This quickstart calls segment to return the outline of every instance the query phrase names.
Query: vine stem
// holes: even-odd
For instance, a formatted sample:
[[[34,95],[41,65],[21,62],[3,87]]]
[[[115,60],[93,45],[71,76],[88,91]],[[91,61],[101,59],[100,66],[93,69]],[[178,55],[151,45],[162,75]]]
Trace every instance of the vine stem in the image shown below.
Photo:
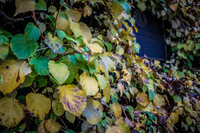
[[[33,17],[36,25],[39,29],[38,23],[37,25],[37,21],[35,15],[35,11],[33,11]],[[40,33],[41,37],[45,40],[45,38],[40,29]]]

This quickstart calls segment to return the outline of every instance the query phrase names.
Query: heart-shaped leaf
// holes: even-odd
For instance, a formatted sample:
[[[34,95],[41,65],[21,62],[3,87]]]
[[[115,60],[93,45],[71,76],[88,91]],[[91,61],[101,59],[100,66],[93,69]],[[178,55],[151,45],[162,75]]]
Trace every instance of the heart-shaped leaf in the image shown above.
[[[68,77],[70,72],[68,70],[67,64],[66,66],[64,63],[55,63],[55,61],[49,61],[48,65],[49,69],[50,72],[57,81],[61,84],[63,84],[66,80]]]
[[[11,49],[17,57],[19,59],[26,59],[32,56],[35,52],[38,46],[38,43],[37,42],[31,43],[26,44],[24,35],[20,34],[16,35],[11,39]]]
[[[31,21],[30,23],[28,23],[25,29],[25,38],[26,44],[33,43],[37,41],[39,39],[40,35],[40,29],[35,26]]]
[[[53,35],[50,33],[48,33],[45,38],[45,44],[47,44],[50,49],[55,53],[61,49],[63,45],[62,39],[54,36],[53,38]]]

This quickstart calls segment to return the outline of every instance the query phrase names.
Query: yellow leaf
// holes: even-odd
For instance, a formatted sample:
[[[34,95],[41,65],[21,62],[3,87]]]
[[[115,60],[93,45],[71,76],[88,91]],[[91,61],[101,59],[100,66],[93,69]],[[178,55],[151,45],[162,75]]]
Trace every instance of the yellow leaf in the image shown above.
[[[32,92],[26,95],[26,108],[29,112],[30,110],[30,114],[36,117],[39,117],[39,120],[41,120],[45,118],[45,115],[47,115],[51,109],[51,102],[50,98],[48,98],[45,96],[39,93],[32,93]]]
[[[86,103],[87,99],[86,96],[83,90],[80,90],[77,86],[69,84],[70,85],[59,86],[58,88],[60,95],[60,100],[63,105],[64,109],[68,111],[77,116],[80,116],[86,107],[87,101]]]
[[[63,17],[59,17],[60,16],[57,17],[57,12],[54,14],[54,18],[56,18],[56,16],[57,18],[56,23],[56,28],[60,30],[66,31],[68,29],[69,25],[69,21],[67,20]]]
[[[188,80],[188,82],[187,83],[189,88],[191,88],[193,84],[193,81],[192,80]]]
[[[153,103],[151,101],[146,107],[142,108],[141,109],[141,110],[150,112],[154,110],[155,109]]]
[[[178,3],[172,3],[174,4],[170,4],[169,6],[175,13],[178,7]]]
[[[84,17],[89,16],[92,14],[92,8],[90,6],[86,5],[85,4],[84,11]]]
[[[98,84],[98,83],[95,78],[94,78],[90,76],[85,72],[81,74],[80,77],[80,81],[79,82],[82,87],[84,91],[87,96],[90,95],[94,95],[99,91]]]
[[[53,100],[52,103],[52,107],[54,114],[58,116],[62,116],[65,111],[62,104],[59,100]]]
[[[146,93],[142,92],[140,93],[138,93],[136,98],[137,102],[141,104],[142,106],[146,107],[149,103],[149,99]]]
[[[85,45],[90,49],[90,50],[92,54],[97,53],[102,53],[103,52],[103,48],[96,42],[92,43],[89,43]]]
[[[0,99],[0,125],[6,126],[8,128],[17,126],[21,120],[25,117],[24,108],[24,106],[23,105],[19,103],[19,101],[13,98],[4,97]]]
[[[108,98],[107,99],[107,102],[110,102],[108,101],[110,98],[110,94],[111,88],[110,87],[110,83],[107,83],[106,87],[103,89],[103,93],[104,97]]]
[[[46,120],[42,120],[38,126],[38,128],[37,132],[40,133],[48,133],[48,132],[45,127],[45,124]]]
[[[123,10],[123,8],[120,3],[116,2],[117,3],[113,3],[112,8],[113,9],[111,9],[114,14],[115,18],[117,18],[120,14],[121,16],[121,14]]]
[[[167,123],[167,127],[169,130],[169,132],[174,132],[174,127],[170,119],[168,118],[166,122]]]
[[[75,119],[75,115],[67,111],[65,113],[66,118],[69,122],[74,123]]]
[[[69,20],[70,18],[73,22],[78,23],[81,18],[81,12],[74,10],[70,8],[69,11],[66,9],[66,12]]]
[[[159,94],[156,94],[154,99],[153,102],[155,105],[155,106],[159,106],[160,107],[164,105],[165,105],[165,100],[163,96]]]
[[[111,126],[113,127],[109,126],[106,132],[107,133],[122,133],[117,126]]]
[[[93,125],[97,125],[101,120],[103,114],[101,106],[99,109],[94,108],[97,106],[100,104],[98,101],[94,100],[88,100],[87,105],[87,106],[84,111],[83,114],[87,119],[88,123],[89,123]],[[96,105],[97,103],[98,105]]]
[[[175,113],[171,113],[170,115],[170,119],[171,119],[173,124],[176,124],[179,120],[179,114]]]
[[[199,111],[200,109],[200,101],[197,100],[196,103],[196,107]]]
[[[90,28],[84,23],[81,22],[79,23],[80,25],[81,34],[83,37],[84,38],[87,40],[87,44],[92,38],[92,36]]]
[[[3,79],[3,84],[0,84],[0,90],[4,95],[8,93],[10,93],[21,84],[24,82],[25,78],[25,76],[31,73],[31,69],[25,61],[19,60],[21,61],[9,60],[5,60],[0,66],[0,75],[2,75]]]
[[[15,0],[16,11],[14,12],[17,14],[26,12],[35,10],[36,6],[35,0]]]
[[[116,124],[118,127],[118,128],[121,132],[122,133],[130,133],[130,129],[127,123],[120,120],[117,120]]]
[[[70,28],[74,34],[75,38],[80,37],[78,36],[82,35],[82,33],[80,25],[78,22],[73,22],[70,18],[69,22]]]
[[[115,66],[114,62],[112,61],[108,55],[104,54],[103,54],[101,55],[100,56],[101,60],[99,62],[105,69],[108,73],[108,71],[113,71]],[[102,70],[101,66],[100,69]]]
[[[51,133],[55,133],[59,131],[61,129],[61,125],[59,123],[52,119],[48,119],[45,123],[45,127],[47,130],[48,131]]]
[[[115,117],[118,119],[120,118],[122,114],[122,110],[120,105],[117,103],[113,103],[112,105],[112,109],[114,112]]]
[[[69,75],[70,71],[68,71],[68,68],[66,64],[62,63],[55,63],[55,61],[49,61],[48,65],[49,69],[50,72],[57,81],[61,84],[63,84],[65,82]]]

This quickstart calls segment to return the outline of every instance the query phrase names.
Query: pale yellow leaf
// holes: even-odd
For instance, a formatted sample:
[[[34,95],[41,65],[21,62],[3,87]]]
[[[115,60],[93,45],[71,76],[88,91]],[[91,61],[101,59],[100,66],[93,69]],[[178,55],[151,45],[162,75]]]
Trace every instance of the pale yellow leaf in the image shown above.
[[[54,18],[56,18],[56,16],[57,18],[56,23],[56,28],[60,30],[66,31],[68,29],[69,25],[69,21],[67,20],[63,17],[59,17],[60,16],[57,17],[57,12],[54,14]]]
[[[4,95],[8,93],[10,93],[21,84],[24,82],[25,78],[25,76],[31,73],[31,69],[26,62],[27,61],[21,61],[23,60],[18,61],[12,60],[5,60],[0,66],[0,75],[2,75],[3,79],[3,84],[0,84],[0,90]]]
[[[118,127],[118,128],[121,132],[122,133],[130,133],[130,129],[128,124],[127,123],[120,120],[118,120],[117,119],[116,124]]]
[[[98,84],[98,83],[95,78],[94,78],[90,76],[88,76],[90,75],[86,73],[88,72],[85,72],[81,74],[80,77],[80,81],[79,82],[82,87],[84,91],[87,96],[90,95],[94,95],[99,91]]]
[[[122,114],[122,110],[120,105],[117,103],[113,103],[112,106],[112,110],[114,111],[114,115],[118,120],[120,118]]]
[[[98,101],[92,100],[88,100],[87,105],[87,106],[84,111],[83,114],[87,119],[88,123],[92,124],[93,125],[97,125],[101,120],[103,114],[101,106],[99,109],[94,108],[97,106],[100,104]],[[96,105],[97,103],[98,105]]]
[[[17,14],[26,12],[35,10],[36,6],[35,0],[15,0],[16,11],[14,12]]]
[[[179,114],[178,113],[174,113],[174,112],[170,114],[170,118],[173,124],[176,124],[179,120]]]
[[[26,111],[27,109],[30,113],[30,115],[32,115],[36,117],[39,117],[39,121],[40,120],[44,119],[47,114],[48,114],[51,109],[51,102],[50,98],[48,98],[45,96],[39,93],[32,93],[32,92],[26,95]]]
[[[103,52],[103,48],[96,42],[92,43],[89,43],[85,45],[90,49],[90,50],[92,54],[97,53],[102,53]]]
[[[150,112],[154,110],[155,108],[152,102],[151,102],[145,107],[141,108],[141,110]]]
[[[89,16],[92,14],[92,8],[90,6],[86,5],[85,4],[84,11],[84,17]]]
[[[68,16],[68,19],[71,19],[73,22],[78,23],[81,18],[81,12],[74,10],[70,8],[69,11],[66,9],[66,12]]]
[[[140,93],[138,93],[136,98],[137,102],[141,104],[142,106],[146,107],[149,103],[149,99],[146,93],[142,92]]]
[[[117,126],[111,126],[113,127],[109,126],[106,132],[107,133],[122,133]]]
[[[86,96],[83,90],[80,90],[77,86],[69,84],[68,85],[60,86],[58,88],[60,95],[60,100],[63,105],[64,109],[68,111],[77,116],[80,116],[86,107],[87,101],[86,103],[87,99]]]
[[[153,104],[154,102],[155,106],[159,106],[160,107],[164,105],[165,105],[165,100],[163,96],[159,94],[156,94],[154,99],[153,100]]]
[[[172,3],[174,4],[170,4],[169,6],[172,10],[176,12],[176,11],[178,7],[178,3]]]
[[[79,21],[81,33],[81,37],[82,35],[84,39],[85,38],[87,40],[87,44],[92,38],[92,36],[90,28],[84,23],[80,22]]]
[[[21,120],[25,117],[24,108],[24,106],[23,105],[19,103],[19,101],[13,98],[4,97],[0,99],[0,125],[6,126],[8,128],[17,126]]]
[[[75,38],[76,38],[82,35],[82,33],[80,25],[78,22],[73,22],[70,18],[69,22],[70,28],[74,34]]]
[[[52,119],[48,119],[45,123],[45,127],[47,130],[48,131],[51,133],[55,133],[59,131],[61,129],[61,125],[59,123]]]

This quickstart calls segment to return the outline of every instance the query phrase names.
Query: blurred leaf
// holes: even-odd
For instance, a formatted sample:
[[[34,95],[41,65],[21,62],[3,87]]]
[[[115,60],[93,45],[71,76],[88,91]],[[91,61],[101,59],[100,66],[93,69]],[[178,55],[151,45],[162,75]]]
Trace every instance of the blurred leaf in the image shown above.
[[[35,10],[36,6],[35,0],[15,0],[16,11],[14,12],[17,14],[26,12]]]
[[[38,10],[42,10],[46,11],[47,10],[46,6],[46,2],[43,0],[39,0],[37,4],[36,5],[36,9]]]
[[[46,119],[45,126],[46,130],[50,132],[50,133],[54,133],[58,132],[61,128],[61,125],[59,123],[52,119],[48,119],[47,121]]]
[[[52,103],[52,107],[54,114],[58,116],[62,116],[63,115],[65,111],[62,104],[59,100],[53,100]]]

